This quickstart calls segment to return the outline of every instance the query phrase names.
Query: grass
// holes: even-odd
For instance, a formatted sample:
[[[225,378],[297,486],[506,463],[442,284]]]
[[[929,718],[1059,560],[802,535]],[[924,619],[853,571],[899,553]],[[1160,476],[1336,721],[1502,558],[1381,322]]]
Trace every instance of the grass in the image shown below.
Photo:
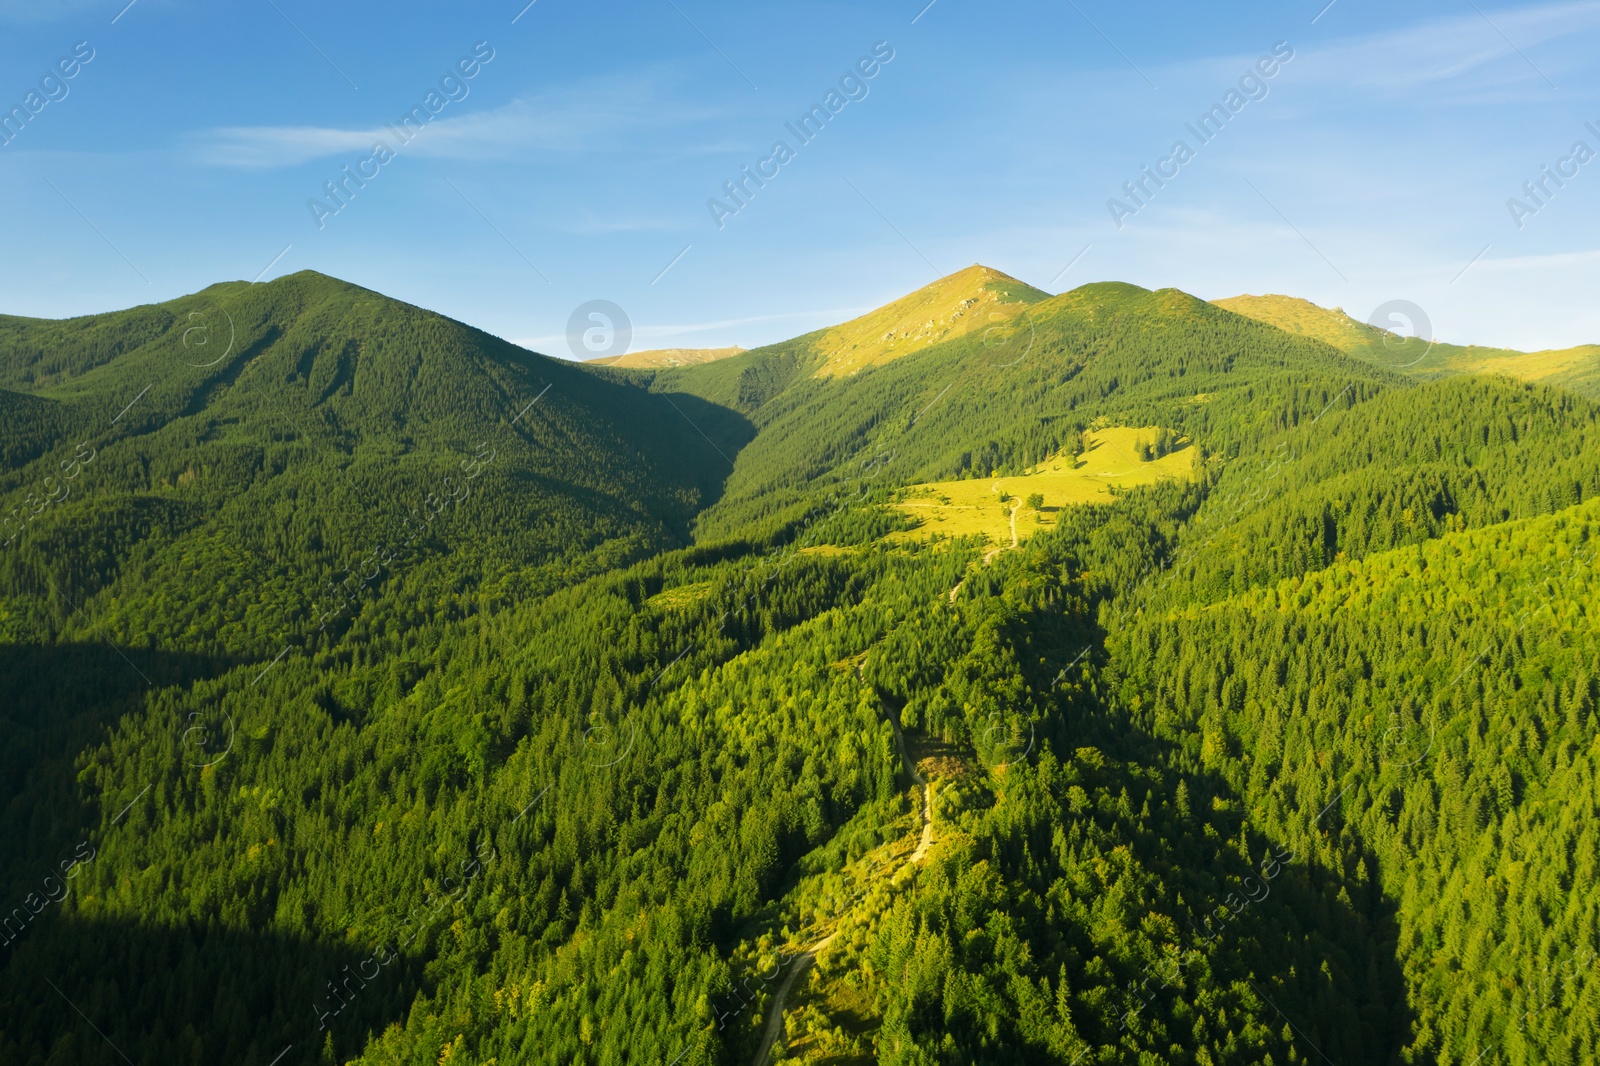
[[[644,601],[647,605],[662,610],[681,610],[689,607],[710,595],[713,589],[713,582],[705,581],[666,589]]]
[[[1159,428],[1111,427],[1090,433],[1088,450],[1077,456],[1056,456],[1018,476],[936,482],[910,486],[897,506],[918,524],[912,530],[889,534],[888,540],[923,540],[935,534],[946,537],[983,537],[1000,548],[1011,545],[1011,511],[1016,509],[1016,533],[1019,544],[1035,532],[1054,526],[1058,512],[1066,506],[1110,501],[1114,490],[1152,484],[1164,478],[1191,478],[1195,453],[1187,440],[1163,458],[1146,461],[1140,458],[1139,444],[1155,442]],[[1035,493],[1043,497],[1043,506],[1036,510],[1025,503]]]
[[[815,344],[825,358],[815,375],[822,378],[846,376],[926,348],[941,341],[1012,322],[1028,305],[1047,299],[1049,295],[991,268],[975,265],[941,279],[868,314],[826,330]]]
[[[1572,348],[1524,353],[1497,349],[1465,348],[1453,354],[1449,368],[1468,372],[1500,374],[1527,381],[1539,381],[1577,377],[1591,378],[1600,372],[1600,348],[1592,344]]]
[[[1381,333],[1372,327],[1354,320],[1340,309],[1328,309],[1299,298],[1275,295],[1258,296],[1243,295],[1214,301],[1217,306],[1295,334],[1323,341],[1342,351],[1350,352],[1381,344]]]
[[[1345,353],[1424,379],[1455,373],[1501,375],[1524,381],[1547,383],[1600,397],[1600,345],[1582,345],[1572,348],[1531,352],[1401,338],[1350,318],[1341,308],[1327,309],[1304,300],[1285,296],[1246,296],[1214,301],[1216,305],[1292,333],[1325,341]]]
[[[829,544],[820,544],[799,548],[799,554],[829,557],[849,556],[859,554],[861,549],[853,547]]]

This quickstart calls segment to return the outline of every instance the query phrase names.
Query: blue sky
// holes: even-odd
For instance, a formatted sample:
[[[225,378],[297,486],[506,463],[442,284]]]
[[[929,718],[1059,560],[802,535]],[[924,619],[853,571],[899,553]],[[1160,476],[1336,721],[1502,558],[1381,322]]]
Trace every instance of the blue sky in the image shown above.
[[[315,269],[444,313],[553,355],[569,356],[565,324],[579,304],[604,298],[627,310],[637,348],[766,343],[843,319],[977,261],[1054,292],[1109,278],[1212,297],[1281,291],[1365,317],[1390,299],[1415,301],[1442,340],[1534,348],[1600,341],[1600,162],[1572,158],[1577,140],[1600,152],[1600,79],[1600,4],[1382,3],[1366,0],[1234,4],[876,0],[849,4],[675,0],[313,4],[302,0],[135,0],[0,0],[0,103],[7,112],[41,87],[53,96],[0,151],[0,194],[7,209],[0,266],[0,313],[58,317],[169,299],[217,282]],[[1208,144],[1186,130],[1280,42],[1293,51]],[[881,42],[893,51],[808,145],[787,130]],[[782,140],[794,154],[720,229],[706,202]],[[1182,139],[1194,155],[1118,228],[1106,203]],[[433,101],[441,107],[409,145],[387,131],[482,41],[494,57]],[[366,164],[375,176],[321,225],[308,204],[326,183]],[[1521,188],[1564,159],[1573,176],[1534,203]],[[56,67],[82,41],[94,50],[89,63]],[[394,158],[365,164],[381,138]],[[1511,196],[1539,211],[1512,219]]]

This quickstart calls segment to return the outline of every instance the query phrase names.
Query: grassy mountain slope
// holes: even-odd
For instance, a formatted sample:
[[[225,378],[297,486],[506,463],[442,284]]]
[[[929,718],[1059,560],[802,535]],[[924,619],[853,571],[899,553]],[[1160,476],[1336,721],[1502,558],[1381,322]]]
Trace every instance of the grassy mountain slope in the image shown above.
[[[945,277],[861,317],[821,331],[813,343],[823,362],[814,372],[817,377],[844,377],[913,354],[940,342],[1008,324],[1029,305],[1048,299],[1049,295],[993,269],[976,264]]]
[[[1356,321],[1345,314],[1342,308],[1326,309],[1300,298],[1275,295],[1241,295],[1236,297],[1212,301],[1217,306],[1296,334],[1320,340],[1342,351],[1367,353],[1383,347],[1384,331]]]
[[[1440,341],[1427,342],[1404,337],[1350,318],[1342,309],[1325,309],[1302,299],[1277,295],[1257,296],[1246,295],[1215,301],[1218,306],[1299,335],[1313,337],[1352,355],[1423,379],[1452,374],[1491,374],[1559,386],[1600,399],[1600,345],[1583,345],[1566,349],[1531,352],[1450,344]]]

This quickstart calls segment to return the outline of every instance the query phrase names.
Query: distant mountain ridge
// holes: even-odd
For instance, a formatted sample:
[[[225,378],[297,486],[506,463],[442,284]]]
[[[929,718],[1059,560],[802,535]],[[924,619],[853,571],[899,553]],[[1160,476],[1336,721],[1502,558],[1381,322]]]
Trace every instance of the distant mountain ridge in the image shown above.
[[[1216,305],[1295,334],[1321,340],[1346,353],[1421,379],[1454,374],[1498,374],[1526,381],[1558,385],[1600,399],[1600,345],[1590,344],[1563,349],[1528,352],[1408,338],[1351,318],[1342,308],[1327,309],[1300,298],[1278,295],[1245,295],[1213,301]]]
[[[1012,326],[1026,310],[1070,294],[1053,295],[986,265],[975,264],[943,277],[856,318],[753,351],[790,350],[799,372],[816,379],[850,378],[977,332],[987,348],[1006,343]],[[1600,399],[1600,344],[1534,352],[1408,338],[1350,317],[1342,308],[1325,308],[1297,296],[1245,295],[1210,301],[1212,305],[1302,338],[1319,341],[1357,359],[1412,378],[1429,379],[1455,374],[1492,374],[1560,386]],[[587,365],[633,369],[672,370],[735,360],[750,353],[740,346],[656,349],[588,360]],[[1073,292],[1093,291],[1091,284]]]
[[[678,348],[639,351],[617,356],[606,356],[583,361],[593,365],[627,368],[663,368],[703,364],[742,355],[746,349],[736,346],[727,347],[702,349]]]
[[[741,454],[721,500],[698,520],[699,535],[726,534],[761,515],[776,516],[814,490],[815,483],[845,476],[875,453],[893,457],[892,475],[900,483],[932,482],[1023,469],[1076,444],[1082,431],[1102,425],[1166,425],[1178,432],[1198,432],[1208,421],[1267,419],[1258,399],[1262,381],[1270,380],[1287,405],[1270,416],[1284,421],[1313,416],[1332,401],[1349,402],[1372,391],[1406,384],[1404,378],[1318,342],[1242,317],[1175,289],[1152,291],[1120,282],[1092,283],[1054,297],[979,266],[845,325],[865,343],[853,350],[827,347],[828,329],[758,349],[719,363],[658,372],[652,388],[695,393],[711,403],[733,408],[756,425],[756,436]],[[955,310],[982,291],[997,295],[966,307],[985,310],[926,326],[936,305]],[[909,320],[918,327],[909,337],[885,327]]]

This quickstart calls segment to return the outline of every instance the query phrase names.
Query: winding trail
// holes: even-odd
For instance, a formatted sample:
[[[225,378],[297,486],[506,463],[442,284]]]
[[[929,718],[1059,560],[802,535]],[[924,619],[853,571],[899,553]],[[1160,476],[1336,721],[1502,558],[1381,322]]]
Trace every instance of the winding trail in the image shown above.
[[[918,771],[910,756],[899,721],[899,712],[880,699],[894,732],[898,748],[908,771],[921,790],[922,796],[922,824],[920,842],[907,861],[907,866],[920,863],[931,846],[933,829],[931,804],[932,792],[930,784]]]
[[[753,1066],[769,1066],[771,1050],[782,1034],[784,1013],[791,994],[803,975],[807,973],[818,955],[837,936],[836,931],[814,943],[797,957],[774,994],[763,1029],[762,1037],[753,1061]],[[922,792],[921,831],[919,842],[905,864],[894,872],[919,864],[925,857],[933,842],[932,787],[918,771],[911,757],[901,728],[899,711],[880,696],[879,702],[893,730],[897,746],[908,772]],[[856,665],[858,677],[864,682],[864,660]]]
[[[922,830],[918,846],[908,860],[907,865],[917,864],[924,858],[932,842],[932,791],[929,782],[921,775],[912,759],[901,727],[899,709],[891,705],[879,695],[879,703],[891,725],[899,752],[909,774],[922,792]],[[865,659],[857,665],[858,678],[865,684],[864,671]]]
[[[1019,545],[1016,523],[1017,514],[1023,502],[1020,498],[1016,498],[1010,511],[1009,518],[1011,541],[1010,549],[1016,550]],[[983,561],[986,566],[997,555],[1007,549],[1003,546],[992,549],[984,555]],[[999,484],[996,480],[991,487],[992,492],[999,494]],[[954,592],[952,592],[952,603],[954,598]]]

